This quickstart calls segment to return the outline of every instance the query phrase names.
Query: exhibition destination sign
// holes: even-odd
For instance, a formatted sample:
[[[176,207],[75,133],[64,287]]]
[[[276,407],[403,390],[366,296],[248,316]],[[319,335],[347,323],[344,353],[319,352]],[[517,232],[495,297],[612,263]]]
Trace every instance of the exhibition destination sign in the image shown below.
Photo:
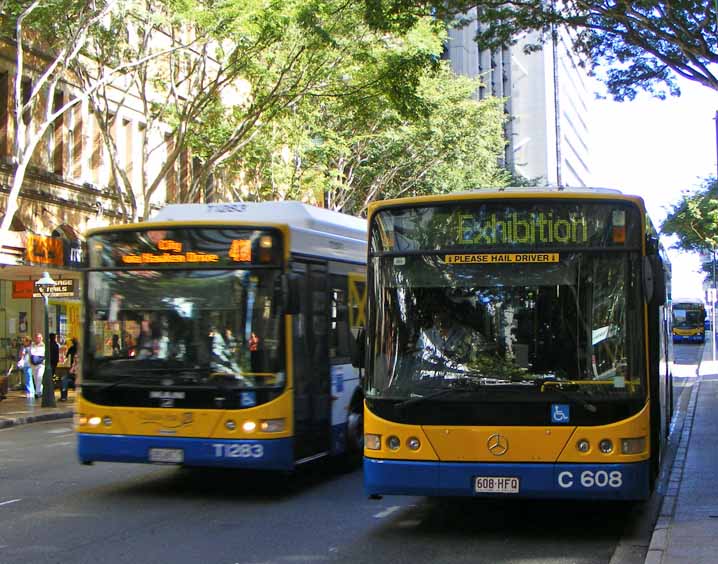
[[[641,240],[641,220],[639,211],[632,203],[618,202],[519,200],[508,201],[463,202],[446,205],[435,204],[388,208],[378,211],[371,222],[371,251],[436,251],[454,249],[461,254],[461,249],[522,250],[526,251],[571,248],[637,247]],[[484,262],[480,254],[472,262]],[[470,262],[452,259],[444,262]]]

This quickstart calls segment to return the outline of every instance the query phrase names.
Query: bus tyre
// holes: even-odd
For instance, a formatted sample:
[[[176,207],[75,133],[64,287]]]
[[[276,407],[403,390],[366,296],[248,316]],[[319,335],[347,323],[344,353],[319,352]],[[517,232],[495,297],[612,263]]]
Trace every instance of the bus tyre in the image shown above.
[[[363,420],[363,413],[359,412],[351,412],[348,417],[347,422],[347,446],[348,450],[358,453],[362,456],[364,447]]]
[[[350,472],[356,469],[361,463],[363,456],[363,449],[364,445],[363,434],[363,412],[351,411],[347,417],[346,430],[346,450],[340,461],[340,470],[346,472]]]

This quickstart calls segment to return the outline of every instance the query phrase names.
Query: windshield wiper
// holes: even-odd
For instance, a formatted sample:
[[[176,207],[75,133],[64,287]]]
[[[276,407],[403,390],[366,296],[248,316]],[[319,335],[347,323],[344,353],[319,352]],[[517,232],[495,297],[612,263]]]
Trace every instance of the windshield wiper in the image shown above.
[[[169,378],[176,382],[177,380],[186,379],[190,374],[194,377],[200,377],[199,371],[184,370],[179,373],[171,369],[159,370],[155,368],[147,369],[142,369],[134,368],[131,374],[127,374],[112,382],[103,385],[91,381],[84,384],[93,387],[97,386],[100,391],[106,391],[116,387],[122,384],[132,383],[147,377],[149,375],[157,376],[157,381],[148,383],[148,385],[161,385],[162,378]]]
[[[434,391],[428,394],[422,396],[416,395],[394,405],[397,408],[402,409],[408,406],[416,404],[445,395],[457,393],[464,394],[468,392],[472,392],[477,390],[462,388],[442,388],[442,389]]]
[[[102,385],[100,383],[88,382],[84,382],[83,385],[90,385],[91,387],[98,386],[100,391],[104,391],[109,390],[119,385],[133,382],[147,376],[148,375],[140,372],[125,376],[115,381]]]

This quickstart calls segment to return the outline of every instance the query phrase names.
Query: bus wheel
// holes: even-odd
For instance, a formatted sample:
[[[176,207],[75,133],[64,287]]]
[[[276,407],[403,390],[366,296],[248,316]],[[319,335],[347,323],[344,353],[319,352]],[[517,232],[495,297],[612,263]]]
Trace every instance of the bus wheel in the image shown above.
[[[363,418],[363,413],[359,412],[351,412],[348,417],[347,422],[347,447],[349,451],[353,451],[362,455],[364,447]]]
[[[350,472],[356,469],[362,463],[364,442],[363,435],[363,412],[351,411],[347,417],[346,438],[346,450],[339,460],[339,470],[345,472]]]

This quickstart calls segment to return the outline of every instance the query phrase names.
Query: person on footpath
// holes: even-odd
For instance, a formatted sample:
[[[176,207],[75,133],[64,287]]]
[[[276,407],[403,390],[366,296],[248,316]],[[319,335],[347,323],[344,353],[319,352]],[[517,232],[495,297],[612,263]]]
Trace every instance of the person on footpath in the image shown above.
[[[30,359],[31,339],[27,336],[23,336],[17,364],[18,369],[20,369],[23,376],[23,381],[27,398],[31,399],[35,397],[35,390]]]
[[[61,392],[60,401],[67,401],[68,394],[69,380],[72,377],[77,383],[77,378],[78,366],[77,361],[79,350],[79,346],[76,338],[71,338],[71,345],[67,351],[67,355],[69,362],[69,371],[62,377],[61,386]]]
[[[37,332],[35,339],[30,348],[30,361],[35,391],[35,398],[39,398],[42,396],[43,388],[43,377],[45,365],[45,359],[46,349],[42,334]]]

